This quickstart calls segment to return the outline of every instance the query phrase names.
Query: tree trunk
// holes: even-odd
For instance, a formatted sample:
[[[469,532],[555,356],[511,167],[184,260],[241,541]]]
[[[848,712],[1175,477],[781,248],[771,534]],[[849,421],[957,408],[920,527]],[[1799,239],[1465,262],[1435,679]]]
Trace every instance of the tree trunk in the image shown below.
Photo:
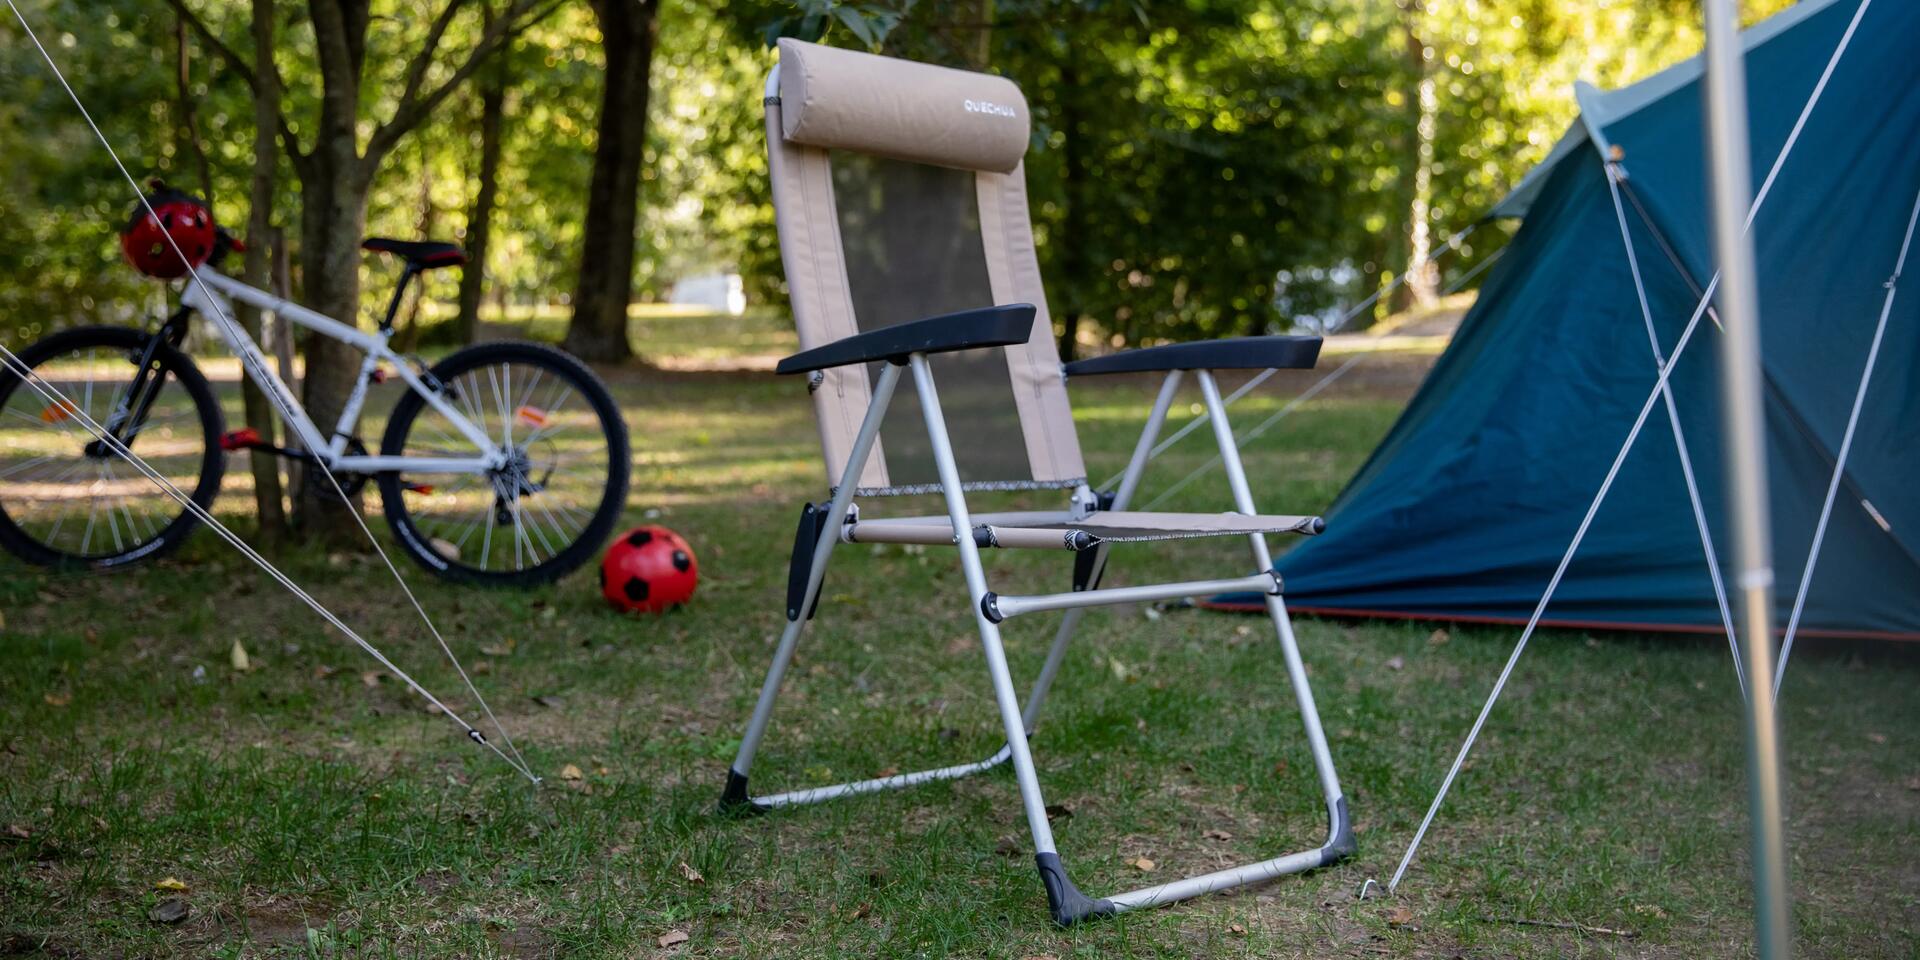
[[[1407,212],[1403,243],[1395,253],[1404,254],[1385,267],[1406,278],[1401,288],[1387,300],[1388,312],[1400,311],[1414,305],[1428,306],[1437,301],[1437,286],[1431,266],[1425,262],[1431,250],[1430,210],[1433,145],[1437,115],[1437,91],[1428,58],[1429,49],[1422,38],[1422,4],[1416,0],[1403,0],[1408,86],[1406,92],[1407,127],[1403,165],[1400,178],[1402,209]]]
[[[324,140],[312,154],[315,175],[303,181],[302,243],[300,253],[305,304],[324,315],[349,324],[356,323],[360,307],[359,241],[364,231],[367,189],[360,180],[351,138],[335,144]],[[306,367],[302,402],[324,438],[330,440],[358,377],[363,354],[351,346],[317,335],[308,335],[305,349]],[[332,487],[315,471],[302,486],[294,518],[304,533],[343,544],[359,542],[358,529],[346,512],[359,509],[358,504],[341,502]]]
[[[277,129],[277,107],[280,94],[269,75],[253,96],[255,135],[243,272],[244,281],[263,290],[270,286],[272,218],[278,158]],[[278,457],[256,450],[249,455],[258,520],[257,538],[265,545],[284,540],[289,531],[283,506]],[[252,380],[244,378],[242,390],[246,424],[268,443],[275,442],[275,419],[269,400]],[[272,0],[253,0],[251,24],[256,59],[273,56],[274,21]],[[261,339],[263,326],[260,310],[241,304],[237,306],[238,320],[257,342]]]
[[[573,314],[563,343],[566,349],[585,360],[617,363],[633,356],[627,336],[628,308],[631,301],[640,179],[646,137],[650,71],[656,30],[657,0],[592,0],[603,41],[605,77],[593,171],[588,195],[581,262]]]
[[[466,239],[467,264],[462,268],[458,299],[459,311],[456,327],[459,342],[473,343],[477,335],[489,253],[492,216],[496,202],[501,157],[504,104],[508,79],[503,64],[491,72],[481,91],[480,137],[481,141],[478,186],[469,215]]]

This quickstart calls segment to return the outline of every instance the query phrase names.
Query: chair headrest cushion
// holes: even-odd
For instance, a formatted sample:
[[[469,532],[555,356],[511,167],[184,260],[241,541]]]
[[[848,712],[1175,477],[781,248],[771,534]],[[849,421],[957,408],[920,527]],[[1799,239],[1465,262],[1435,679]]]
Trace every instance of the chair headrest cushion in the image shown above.
[[[780,65],[778,81],[783,135],[790,142],[954,168],[1006,173],[1018,166],[1028,146],[1030,126],[1028,106],[1018,87],[1005,78],[802,42],[788,38],[779,40]]]

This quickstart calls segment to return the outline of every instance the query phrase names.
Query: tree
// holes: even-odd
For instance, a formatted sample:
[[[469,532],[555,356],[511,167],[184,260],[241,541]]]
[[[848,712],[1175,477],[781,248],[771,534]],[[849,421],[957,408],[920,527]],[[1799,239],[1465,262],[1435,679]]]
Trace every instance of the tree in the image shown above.
[[[279,155],[276,139],[275,110],[281,96],[277,75],[260,76],[253,91],[254,133],[243,280],[261,289],[270,286],[270,245],[273,235],[273,215]],[[279,467],[274,456],[255,450],[249,454],[258,519],[258,537],[268,543],[284,539],[289,530],[283,506]],[[243,392],[245,423],[268,443],[274,442],[275,418],[267,398],[251,380],[244,381]],[[256,0],[251,9],[250,28],[255,62],[267,62],[273,57],[275,20],[271,3]],[[260,310],[242,304],[238,310],[240,323],[257,341],[263,328]]]
[[[371,0],[308,0],[308,16],[313,31],[320,92],[312,144],[302,148],[300,135],[289,121],[285,96],[273,108],[273,127],[301,186],[300,254],[303,300],[313,310],[349,323],[357,318],[360,305],[360,243],[374,177],[393,150],[513,37],[555,9],[560,0],[539,5],[533,0],[512,0],[506,11],[485,28],[449,70],[439,61],[440,46],[467,4],[464,0],[445,0],[398,73],[398,92],[384,121],[362,116],[366,104],[386,99],[366,93]],[[303,405],[323,429],[337,422],[356,381],[361,357],[351,346],[314,336],[307,345]],[[275,56],[251,62],[236,52],[181,0],[167,1],[257,94],[261,89],[286,90]],[[338,520],[356,505],[338,502],[326,484],[304,484],[294,517],[302,529],[322,536],[347,527]],[[371,127],[362,143],[361,126]],[[254,0],[271,8],[274,0]],[[443,74],[430,83],[438,68]]]
[[[592,177],[587,197],[580,267],[572,315],[563,346],[584,360],[619,363],[633,356],[627,335],[628,308],[631,303],[641,171],[645,156],[650,77],[656,34],[658,0],[592,0],[605,58],[605,73]]]
[[[478,316],[485,287],[488,260],[491,252],[492,220],[497,201],[502,151],[502,130],[509,79],[509,57],[499,56],[480,81],[480,111],[478,132],[480,153],[475,195],[468,215],[466,235],[467,264],[462,268],[458,297],[456,335],[460,343],[473,343],[478,327]],[[490,26],[492,14],[490,6],[482,8]]]

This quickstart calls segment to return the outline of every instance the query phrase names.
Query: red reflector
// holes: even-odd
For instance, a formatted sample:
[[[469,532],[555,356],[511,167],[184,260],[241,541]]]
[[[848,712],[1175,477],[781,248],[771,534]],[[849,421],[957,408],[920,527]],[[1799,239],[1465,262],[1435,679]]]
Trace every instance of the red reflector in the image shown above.
[[[404,489],[410,492],[426,495],[430,495],[434,489],[433,485],[427,484],[409,483],[404,486]]]
[[[220,443],[221,448],[226,451],[234,451],[254,448],[262,445],[262,440],[257,430],[250,428],[245,428],[239,430],[229,431],[222,436]]]
[[[382,383],[387,379],[388,375],[384,368],[375,368],[371,375],[370,379],[371,383],[376,384]]]

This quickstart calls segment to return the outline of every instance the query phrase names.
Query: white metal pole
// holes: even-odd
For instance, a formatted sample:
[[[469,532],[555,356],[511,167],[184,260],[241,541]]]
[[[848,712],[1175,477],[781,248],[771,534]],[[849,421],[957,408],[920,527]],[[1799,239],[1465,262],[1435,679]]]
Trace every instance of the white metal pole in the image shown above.
[[[1769,526],[1758,298],[1753,244],[1745,226],[1751,198],[1750,166],[1743,51],[1738,38],[1737,0],[1704,0],[1707,134],[1716,260],[1722,277],[1720,308],[1725,327],[1721,342],[1723,428],[1735,561],[1738,618],[1748,677],[1760,679],[1750,686],[1746,704],[1750,815],[1757,955],[1764,960],[1785,960],[1791,955],[1779,749],[1773,689],[1764,679],[1773,676],[1773,580]]]

